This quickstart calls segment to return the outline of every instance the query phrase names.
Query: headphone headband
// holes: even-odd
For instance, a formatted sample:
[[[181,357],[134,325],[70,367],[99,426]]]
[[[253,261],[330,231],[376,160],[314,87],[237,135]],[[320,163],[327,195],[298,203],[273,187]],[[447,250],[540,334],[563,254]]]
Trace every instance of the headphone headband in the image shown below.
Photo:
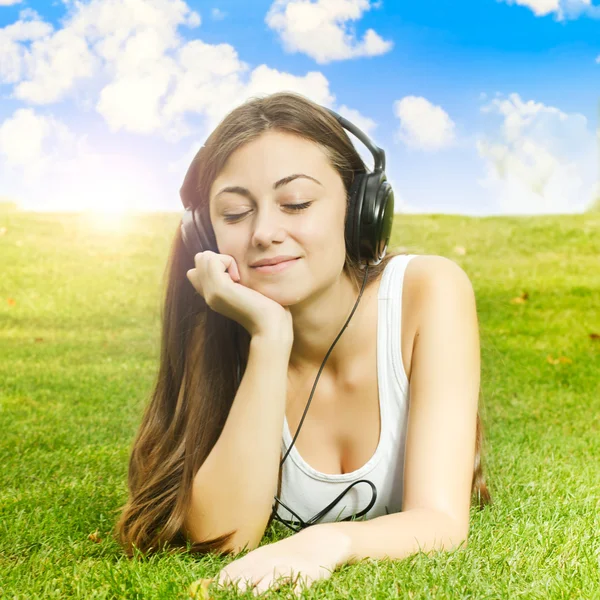
[[[343,127],[352,133],[368,147],[374,158],[375,164],[373,172],[365,172],[355,173],[353,181],[348,192],[345,228],[345,241],[347,254],[360,264],[365,263],[365,270],[362,287],[354,307],[343,328],[323,360],[324,365],[331,350],[348,324],[360,300],[367,281],[368,266],[378,264],[385,255],[392,227],[394,203],[393,191],[385,176],[385,152],[378,147],[357,127],[334,111],[325,107]],[[192,200],[197,184],[196,167],[202,147],[194,158],[186,174],[180,193],[185,209],[181,224],[181,234],[183,242],[193,261],[196,254],[209,249],[219,252],[211,225],[203,223],[202,214],[207,215],[206,206],[193,207]],[[321,519],[356,483],[365,482],[371,486],[373,494],[370,504],[355,517],[364,515],[374,506],[378,491],[369,480],[360,480],[350,486],[332,503],[306,522],[290,509],[275,495],[275,502],[280,504],[298,518],[302,529]],[[277,504],[274,504],[269,522],[275,518],[296,531],[295,526],[288,523],[277,514]],[[280,465],[282,467],[298,436],[304,417]],[[241,381],[241,358],[238,352],[237,363],[237,386]],[[304,413],[308,410],[320,374],[323,367],[321,366]],[[348,521],[353,517],[349,517],[341,520]]]
[[[359,264],[377,265],[385,255],[390,238],[394,214],[394,195],[385,173],[385,151],[373,143],[368,136],[355,125],[331,109],[323,107],[346,129],[356,136],[369,150],[374,158],[374,171],[356,173],[349,194],[345,226],[345,241],[348,254]],[[180,196],[185,210],[181,224],[182,239],[191,257],[200,252],[208,249],[219,252],[210,224],[204,224],[202,216],[202,207],[193,207],[193,199],[196,189],[197,165],[204,144],[194,158],[187,172],[180,190]]]
[[[374,144],[367,135],[352,123],[331,109],[326,107],[324,107],[329,113],[333,115],[344,128],[348,130],[360,140],[371,152],[374,158],[374,171],[385,171],[385,166],[386,162],[385,155],[385,151]]]

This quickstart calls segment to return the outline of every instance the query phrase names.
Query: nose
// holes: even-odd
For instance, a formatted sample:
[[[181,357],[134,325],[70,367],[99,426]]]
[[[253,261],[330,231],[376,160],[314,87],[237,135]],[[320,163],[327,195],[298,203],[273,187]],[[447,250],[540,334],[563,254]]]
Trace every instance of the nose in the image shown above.
[[[257,210],[252,218],[252,224],[253,228],[252,237],[252,241],[253,245],[268,246],[274,241],[283,239],[284,233],[283,222],[284,216],[277,206],[269,206],[269,207]]]

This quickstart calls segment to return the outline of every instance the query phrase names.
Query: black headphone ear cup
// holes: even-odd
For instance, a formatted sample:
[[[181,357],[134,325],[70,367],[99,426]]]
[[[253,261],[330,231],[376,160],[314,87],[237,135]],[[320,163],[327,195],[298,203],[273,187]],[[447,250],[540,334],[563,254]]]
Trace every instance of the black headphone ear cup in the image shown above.
[[[386,254],[391,234],[394,216],[394,195],[392,187],[384,178],[379,187],[377,193],[375,211],[376,217],[375,222],[377,226],[374,240],[376,244],[376,251],[375,258],[379,263]]]
[[[394,212],[394,201],[392,188],[387,180],[384,172],[380,171],[363,175],[359,198],[357,197],[354,217],[355,221],[354,235],[356,236],[355,246],[361,263],[366,261],[369,265],[377,265],[383,258],[387,250],[391,233]]]
[[[187,208],[183,214],[181,224],[181,231],[182,239],[187,250],[192,258],[198,253],[208,250],[218,252],[218,248],[213,236],[208,234],[203,224],[200,214],[200,208],[191,209]]]
[[[192,258],[199,252],[198,248],[200,244],[194,223],[193,209],[186,208],[180,223],[181,237],[187,252]]]
[[[364,190],[366,179],[366,174],[362,173],[356,173],[348,194],[349,198],[345,226],[345,234],[346,248],[349,255],[356,261],[360,261],[360,219],[364,194]]]
[[[195,221],[200,241],[202,247],[202,251],[206,250],[210,250],[216,253],[220,253],[211,227],[210,229],[204,224],[210,221],[210,217],[208,213],[208,209],[205,209],[201,214],[201,210],[199,207],[194,213]]]

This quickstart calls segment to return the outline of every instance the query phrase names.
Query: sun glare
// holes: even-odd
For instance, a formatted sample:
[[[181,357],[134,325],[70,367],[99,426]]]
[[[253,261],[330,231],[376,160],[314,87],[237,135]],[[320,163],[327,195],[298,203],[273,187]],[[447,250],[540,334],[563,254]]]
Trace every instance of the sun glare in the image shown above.
[[[123,232],[128,228],[128,224],[132,216],[126,210],[117,208],[112,210],[101,210],[94,208],[85,212],[83,216],[88,228],[100,232]]]
[[[93,175],[88,173],[80,175],[79,185],[74,185],[73,189],[78,191],[80,195],[77,202],[78,210],[82,212],[85,220],[90,229],[101,232],[122,232],[129,229],[136,213],[144,212],[144,203],[148,196],[148,191],[141,183],[143,179],[143,174],[130,165],[125,164],[118,166],[115,160],[108,164],[102,164],[107,169],[103,177],[99,174],[100,168],[96,167],[93,171]]]

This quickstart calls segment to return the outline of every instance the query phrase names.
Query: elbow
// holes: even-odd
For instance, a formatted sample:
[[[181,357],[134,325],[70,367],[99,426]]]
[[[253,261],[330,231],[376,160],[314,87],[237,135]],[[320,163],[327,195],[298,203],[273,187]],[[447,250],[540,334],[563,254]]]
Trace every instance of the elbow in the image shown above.
[[[258,541],[247,538],[249,536],[240,535],[238,530],[234,530],[222,535],[210,538],[187,534],[187,537],[192,544],[192,550],[203,554],[208,553],[215,553],[219,555],[230,555],[235,556],[246,550],[251,551],[258,547],[261,537]]]
[[[240,529],[233,529],[219,535],[215,535],[214,530],[207,532],[205,527],[200,526],[198,520],[188,516],[183,527],[184,534],[193,545],[193,550],[199,552],[206,553],[213,552],[222,555],[236,555],[246,550],[253,550],[258,547],[264,534],[264,529],[250,534],[248,530]]]
[[[445,512],[437,511],[436,512],[441,519],[439,527],[444,531],[442,546],[445,550],[454,550],[460,548],[458,547],[466,548],[468,544],[468,538],[469,524],[468,519],[466,522],[460,521]]]
[[[454,529],[446,529],[444,534],[441,537],[439,544],[439,549],[446,551],[452,551],[466,548],[468,544],[468,536]]]
[[[448,535],[451,545],[451,549],[466,548],[468,544],[468,533],[469,527],[468,523],[465,525],[457,522],[453,519],[449,519]]]
[[[198,498],[197,491],[193,488],[183,523],[183,532],[194,546],[194,551],[216,552],[222,554],[238,554],[245,550],[254,550],[259,546],[268,525],[269,512],[265,512],[257,518],[250,517],[242,511],[231,509],[228,514],[219,511],[209,510],[207,506],[201,507]]]
[[[451,539],[452,543],[451,550],[458,549],[466,549],[468,545],[468,534],[459,533],[452,535]]]

